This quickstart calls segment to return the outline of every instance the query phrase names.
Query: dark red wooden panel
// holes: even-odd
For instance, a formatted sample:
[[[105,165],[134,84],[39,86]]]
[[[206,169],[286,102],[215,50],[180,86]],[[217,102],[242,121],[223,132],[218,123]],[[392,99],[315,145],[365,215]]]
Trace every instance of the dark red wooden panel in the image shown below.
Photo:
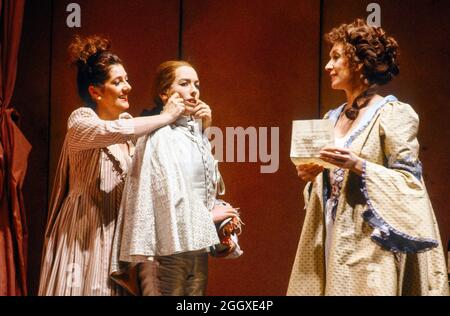
[[[228,162],[221,163],[221,169],[227,188],[225,199],[241,209],[245,224],[241,242],[245,254],[237,260],[211,260],[208,295],[284,295],[286,290],[303,219],[302,185],[296,175],[295,169],[289,158],[292,119],[316,118],[318,114],[319,17],[320,1],[272,1],[268,0],[252,1],[191,1],[184,1],[183,56],[197,67],[202,87],[201,97],[213,108],[214,124],[225,132],[225,127],[278,127],[280,135],[279,150],[279,170],[274,173],[260,173],[261,162],[249,162],[247,153],[246,163]]]

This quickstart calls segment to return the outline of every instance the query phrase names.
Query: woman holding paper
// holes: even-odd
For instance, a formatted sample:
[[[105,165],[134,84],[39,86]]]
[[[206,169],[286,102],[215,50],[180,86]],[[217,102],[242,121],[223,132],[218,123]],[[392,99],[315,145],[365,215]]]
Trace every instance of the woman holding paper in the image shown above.
[[[378,86],[386,84],[399,72],[397,60],[398,45],[392,37],[388,37],[381,28],[368,26],[363,20],[359,19],[350,24],[343,24],[331,30],[325,37],[332,46],[330,59],[325,68],[330,75],[332,88],[345,91],[347,102],[336,109],[329,111],[324,118],[334,121],[335,146],[322,148],[321,155],[323,160],[337,166],[329,170],[315,164],[301,165],[297,167],[299,178],[308,182],[304,191],[306,214],[298,249],[289,284],[288,295],[449,295],[444,255],[435,216],[423,181],[417,137],[418,127],[418,117],[410,105],[400,102],[393,96],[383,97],[377,94]]]
[[[208,105],[200,100],[199,78],[196,71],[189,63],[182,61],[168,61],[158,66],[154,94],[155,103],[163,105],[174,95],[184,100],[186,108],[182,116],[174,123],[142,138],[138,142],[131,172],[126,184],[118,221],[120,229],[116,230],[112,263],[112,277],[123,286],[128,286],[130,282],[121,282],[128,279],[134,265],[140,285],[142,295],[204,295],[207,283],[208,261],[208,250],[220,243],[215,225],[227,219],[239,219],[237,209],[216,198],[216,194],[223,194],[225,188],[212,153],[210,144],[199,123],[211,124],[211,111]],[[230,256],[238,256],[242,253],[236,240],[234,251]]]

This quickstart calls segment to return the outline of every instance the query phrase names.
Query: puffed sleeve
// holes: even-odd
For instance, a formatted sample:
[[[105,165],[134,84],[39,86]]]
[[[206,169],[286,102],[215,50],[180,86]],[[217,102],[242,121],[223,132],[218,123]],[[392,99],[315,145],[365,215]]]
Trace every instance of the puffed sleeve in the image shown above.
[[[439,240],[436,223],[433,211],[422,177],[422,166],[418,156],[419,148],[417,137],[419,122],[418,116],[409,105],[399,102],[393,102],[385,105],[380,111],[380,117],[379,132],[382,148],[385,158],[384,166],[367,161],[364,164],[362,179],[362,190],[366,198],[368,207],[363,216],[370,225],[375,228],[372,239],[388,250],[396,252],[422,252],[437,246]]]
[[[74,111],[69,118],[68,123],[68,146],[71,151],[79,151],[88,149],[106,147],[113,144],[120,143],[124,143],[129,140],[133,140],[135,136],[135,131],[133,121],[126,118],[131,118],[131,115],[122,115],[116,120],[109,121],[100,119],[92,109],[83,107]]]

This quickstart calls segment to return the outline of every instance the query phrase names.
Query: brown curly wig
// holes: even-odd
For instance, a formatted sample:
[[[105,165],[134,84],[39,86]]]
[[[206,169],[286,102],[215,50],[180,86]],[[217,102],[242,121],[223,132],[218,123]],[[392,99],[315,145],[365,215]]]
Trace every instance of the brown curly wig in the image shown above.
[[[109,40],[96,35],[83,38],[77,35],[73,39],[68,49],[72,64],[77,67],[77,76],[78,94],[85,103],[92,108],[95,109],[96,105],[89,94],[88,89],[89,85],[102,86],[109,78],[109,71],[112,65],[122,64],[121,58],[111,52],[111,44]]]
[[[378,86],[386,84],[391,81],[393,77],[399,74],[399,64],[397,60],[399,46],[394,38],[387,36],[384,30],[380,27],[370,26],[362,19],[357,19],[349,24],[342,24],[325,35],[325,40],[332,45],[336,43],[342,43],[345,55],[349,59],[350,69],[354,70],[358,64],[363,64],[363,79],[368,88],[359,95],[354,101],[351,108],[345,111],[346,116],[352,120],[356,119],[360,109],[367,105],[371,99],[377,92]]]

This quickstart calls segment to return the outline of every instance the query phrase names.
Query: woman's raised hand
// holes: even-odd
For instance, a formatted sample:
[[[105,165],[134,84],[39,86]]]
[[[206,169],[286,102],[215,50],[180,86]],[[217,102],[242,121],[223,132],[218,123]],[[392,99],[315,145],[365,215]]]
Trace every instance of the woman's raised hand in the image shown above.
[[[308,182],[314,180],[316,176],[322,172],[324,168],[321,166],[317,164],[311,163],[307,164],[301,164],[296,167],[298,175],[303,181]]]
[[[168,115],[170,119],[169,123],[176,121],[178,117],[184,113],[185,109],[185,105],[183,100],[178,92],[174,92],[167,101],[163,108],[162,114]]]

